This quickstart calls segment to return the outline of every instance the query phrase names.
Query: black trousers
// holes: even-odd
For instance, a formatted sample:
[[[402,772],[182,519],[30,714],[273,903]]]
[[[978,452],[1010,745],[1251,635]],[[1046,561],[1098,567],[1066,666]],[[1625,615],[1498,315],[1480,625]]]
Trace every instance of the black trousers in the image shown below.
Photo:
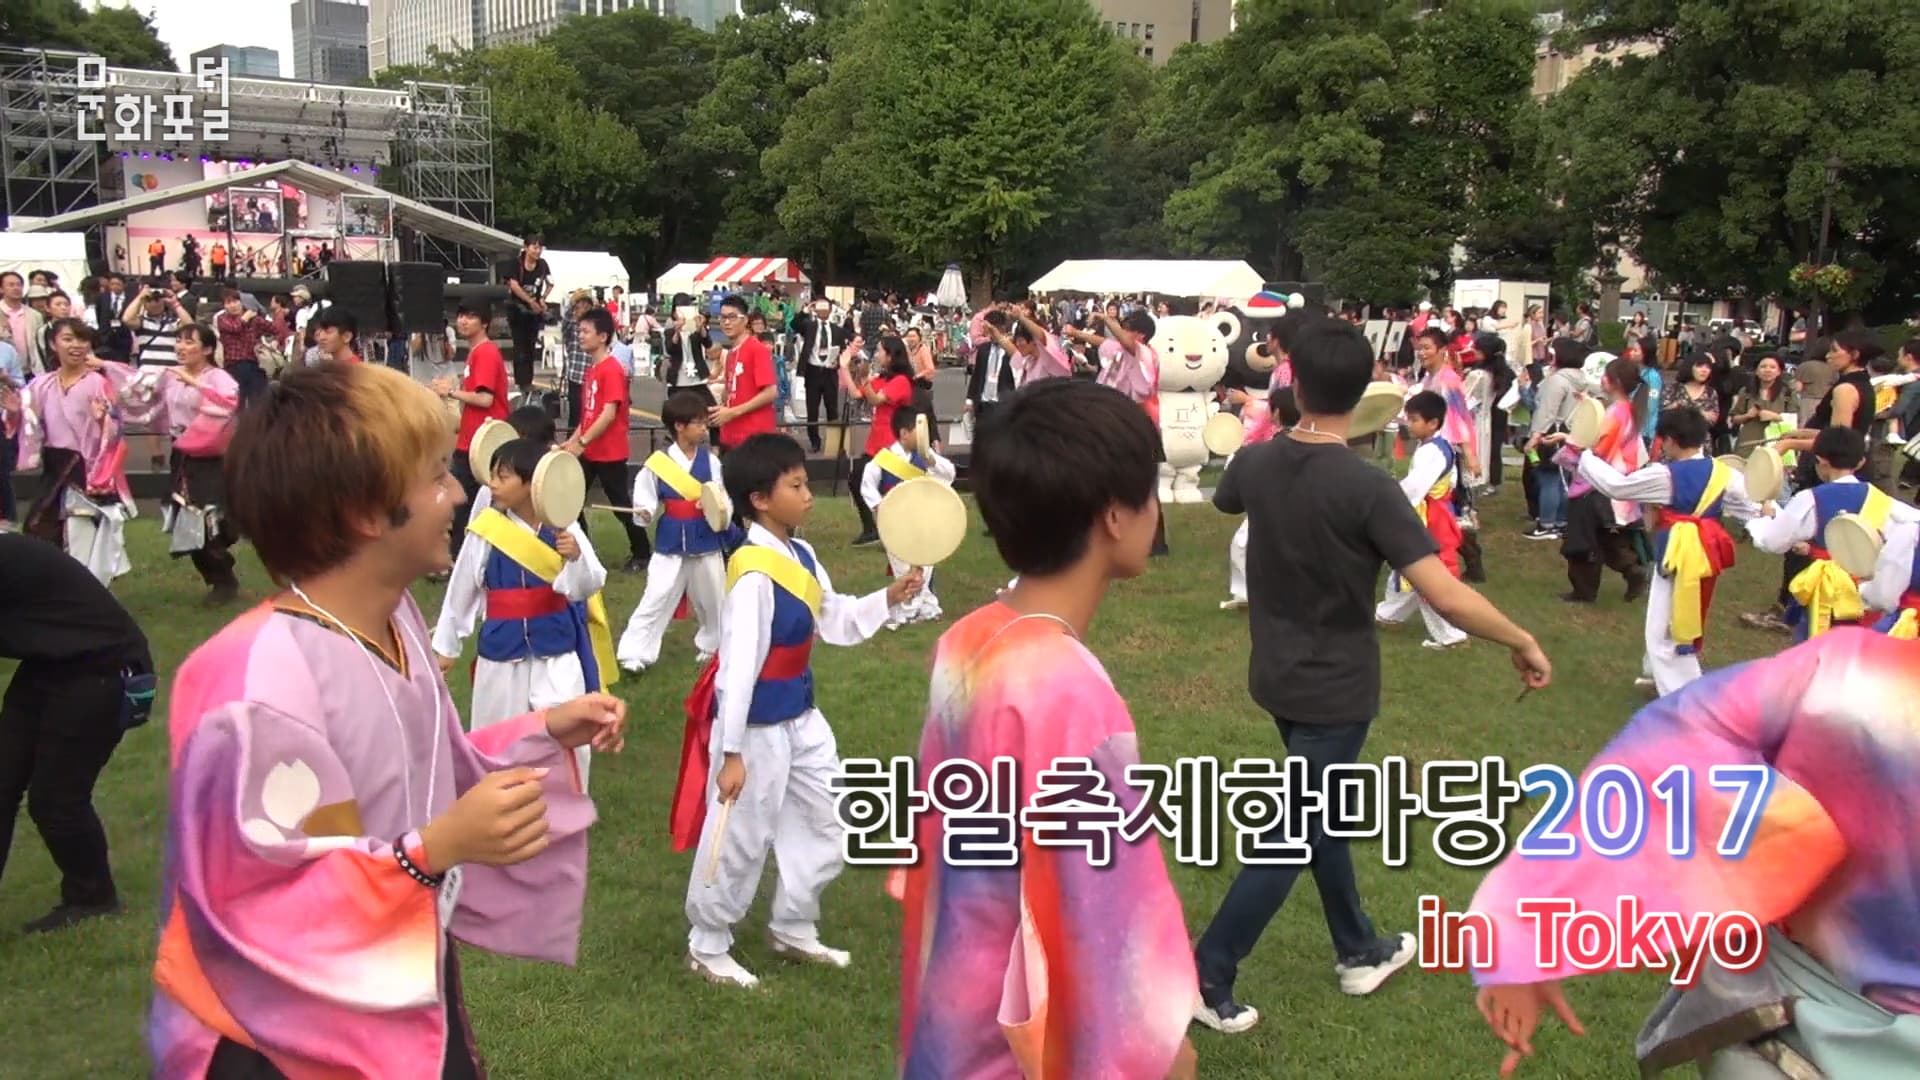
[[[513,350],[512,367],[516,387],[523,392],[530,390],[534,381],[535,362],[538,356],[538,340],[545,321],[542,316],[516,311],[510,317]]]
[[[447,1040],[441,1080],[478,1080],[482,1073],[465,1010],[456,948],[450,939],[444,961]],[[217,1045],[206,1075],[206,1080],[286,1080],[285,1074],[278,1070],[264,1054],[223,1037]]]
[[[877,535],[877,527],[872,512],[861,495],[864,472],[872,463],[872,458],[864,454],[852,462],[852,470],[850,474],[850,495],[857,511],[861,525],[861,536],[865,537]]]
[[[830,422],[837,421],[839,416],[839,387],[837,367],[821,367],[808,362],[802,368],[806,406],[806,412],[809,422],[807,430],[810,447],[815,453],[823,449],[818,422],[823,417]]]
[[[105,832],[91,802],[96,781],[122,738],[120,723],[124,692],[117,665],[58,666],[30,660],[18,667],[0,704],[0,875],[4,870],[20,804],[25,798],[29,815],[62,875],[61,903],[71,905],[107,905],[117,900]]]
[[[450,540],[450,550],[456,560],[463,545],[470,519],[472,502],[482,484],[472,471],[470,457],[468,451],[456,450],[452,456],[450,470],[461,486],[467,498],[454,511]]]
[[[1196,960],[1203,999],[1210,1005],[1230,996],[1241,964],[1285,901],[1302,869],[1300,865],[1244,864],[1196,947]],[[1345,960],[1367,951],[1378,943],[1377,931],[1361,904],[1348,840],[1325,836],[1320,815],[1309,816],[1308,842],[1312,850],[1310,865],[1337,960]],[[1311,790],[1322,790],[1326,767],[1357,762],[1371,724],[1311,725],[1274,717],[1288,755],[1306,759]],[[1278,843],[1283,826],[1277,825],[1265,839]]]
[[[566,386],[565,425],[569,431],[578,429],[581,415],[583,386],[582,382],[568,382]]]
[[[614,506],[630,506],[632,498],[632,479],[626,458],[615,461],[593,461],[582,458],[581,463],[585,472],[589,493],[597,483],[608,503]],[[614,515],[625,531],[629,545],[631,559],[644,561],[650,558],[652,550],[648,535],[631,514],[621,513]],[[586,526],[584,511],[581,525]]]
[[[190,506],[226,508],[223,458],[190,457],[175,449],[170,454],[171,477],[174,490],[184,494]],[[203,547],[188,554],[190,561],[209,587],[217,589],[237,589],[236,560],[230,549],[236,538],[231,524],[222,512],[219,529],[207,535]]]
[[[1489,426],[1489,451],[1491,459],[1486,465],[1487,484],[1492,487],[1501,486],[1504,474],[1504,454],[1509,432],[1509,411],[1497,408],[1491,410]]]

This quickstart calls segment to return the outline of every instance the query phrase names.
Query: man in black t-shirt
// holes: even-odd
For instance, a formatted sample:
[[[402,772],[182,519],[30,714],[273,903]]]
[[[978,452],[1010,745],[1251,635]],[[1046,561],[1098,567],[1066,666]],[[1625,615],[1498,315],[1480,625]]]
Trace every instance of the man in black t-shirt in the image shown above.
[[[1507,646],[1528,687],[1547,685],[1550,663],[1533,638],[1447,570],[1430,535],[1392,477],[1346,447],[1351,413],[1372,377],[1374,352],[1360,329],[1323,315],[1300,312],[1289,355],[1301,422],[1287,433],[1237,453],[1221,480],[1213,502],[1223,512],[1248,515],[1247,573],[1251,643],[1250,691],[1254,701],[1273,716],[1289,755],[1305,759],[1310,789],[1323,790],[1325,769],[1357,762],[1379,704],[1380,667],[1372,598],[1382,566],[1398,571],[1434,610],[1463,631]],[[1203,1004],[1195,1018],[1218,1031],[1238,1032],[1254,1026],[1259,1014],[1232,997],[1237,970],[1290,892],[1299,865],[1244,865],[1195,950]],[[1361,906],[1347,840],[1326,837],[1316,816],[1307,822],[1312,871],[1333,940],[1341,989],[1350,994],[1369,994],[1415,955],[1413,934],[1380,935]],[[1264,842],[1277,845],[1287,839],[1277,828]]]
[[[0,536],[0,656],[21,660],[0,702],[0,870],[3,874],[19,806],[24,796],[30,815],[62,875],[61,902],[47,915],[25,926],[28,933],[57,930],[87,919],[119,912],[120,906],[109,863],[106,835],[91,803],[95,782],[130,724],[145,720],[144,713],[129,713],[129,685],[154,671],[146,638],[127,611],[85,567],[55,546],[19,533]]]
[[[513,302],[508,305],[510,329],[513,345],[512,365],[516,387],[523,395],[532,389],[541,333],[547,321],[546,297],[551,285],[551,269],[543,257],[544,246],[543,237],[535,235],[526,239],[521,255],[513,264],[504,281]]]

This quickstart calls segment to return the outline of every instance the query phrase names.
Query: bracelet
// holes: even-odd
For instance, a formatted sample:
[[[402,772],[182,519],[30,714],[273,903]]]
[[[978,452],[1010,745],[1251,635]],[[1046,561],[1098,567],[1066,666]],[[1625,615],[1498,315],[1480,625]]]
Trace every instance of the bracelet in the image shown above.
[[[393,848],[397,863],[410,877],[423,886],[431,889],[440,887],[445,876],[432,876],[420,869],[408,856],[405,849],[404,838],[394,841]]]

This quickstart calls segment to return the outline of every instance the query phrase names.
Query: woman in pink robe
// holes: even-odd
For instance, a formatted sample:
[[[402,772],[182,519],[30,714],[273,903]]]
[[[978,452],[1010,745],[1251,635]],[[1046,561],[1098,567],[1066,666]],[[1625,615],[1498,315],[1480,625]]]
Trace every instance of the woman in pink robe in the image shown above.
[[[52,324],[50,337],[60,366],[33,379],[24,391],[0,396],[8,427],[20,433],[20,467],[32,468],[36,462],[42,467],[43,490],[23,518],[24,532],[63,546],[107,581],[126,569],[124,551],[115,543],[120,523],[131,514],[132,500],[124,475],[125,450],[114,390],[106,376],[90,368],[95,333],[78,319],[61,319]],[[68,524],[70,514],[87,515],[94,523],[83,551]],[[109,550],[98,559],[89,558],[97,531]]]

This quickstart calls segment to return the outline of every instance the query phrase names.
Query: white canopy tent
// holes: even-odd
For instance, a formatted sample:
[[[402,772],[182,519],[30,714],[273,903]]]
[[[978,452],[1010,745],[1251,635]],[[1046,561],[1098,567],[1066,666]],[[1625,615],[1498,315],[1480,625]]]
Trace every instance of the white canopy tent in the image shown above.
[[[1263,277],[1245,262],[1238,260],[1114,260],[1067,260],[1030,285],[1030,291],[1037,294],[1080,293],[1101,295],[1119,293],[1149,293],[1159,296],[1197,298],[1247,298],[1262,291]]]
[[[78,302],[78,286],[89,272],[84,232],[33,233],[13,231],[0,234],[0,272],[15,271],[24,277],[32,271],[43,269],[58,275],[59,287]]]
[[[703,262],[683,262],[675,265],[657,279],[655,285],[656,293],[663,303],[669,302],[676,293],[694,294],[701,291],[696,276],[710,264]]]
[[[618,257],[606,252],[546,249],[543,256],[552,272],[552,296],[564,298],[581,289],[591,290],[597,287],[607,291],[616,285],[628,291],[629,278],[624,265]]]

